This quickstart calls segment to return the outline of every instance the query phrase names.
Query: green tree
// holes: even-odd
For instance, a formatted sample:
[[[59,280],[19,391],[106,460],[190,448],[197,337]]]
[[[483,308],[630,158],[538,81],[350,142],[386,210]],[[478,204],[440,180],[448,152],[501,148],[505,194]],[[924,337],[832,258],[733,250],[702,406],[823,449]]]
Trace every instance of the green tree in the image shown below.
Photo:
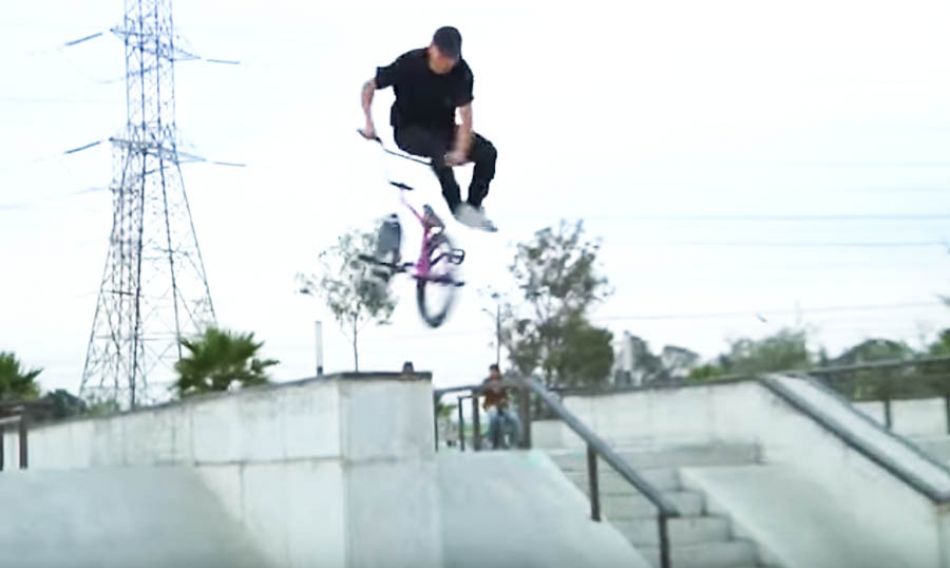
[[[938,360],[929,363],[918,365],[915,370],[919,373],[922,382],[926,383],[929,396],[950,396],[950,362]],[[928,346],[925,354],[931,358],[945,358],[950,356],[950,329],[944,329],[938,335],[935,341]]]
[[[298,275],[301,293],[322,297],[336,320],[351,340],[355,370],[359,372],[359,335],[364,326],[370,323],[381,325],[387,324],[396,306],[396,300],[387,286],[382,286],[372,274],[372,267],[359,259],[360,255],[374,251],[377,235],[376,231],[354,229],[340,236],[335,245],[323,251],[319,257],[320,273],[312,276]]]
[[[725,375],[746,375],[791,370],[803,370],[811,367],[815,358],[807,345],[807,331],[798,329],[782,329],[772,335],[758,340],[743,338],[731,341],[728,352],[720,356],[714,361],[696,368],[689,374],[693,380],[709,380]]]
[[[668,345],[663,348],[660,358],[663,364],[663,368],[666,380],[680,380],[688,375],[694,367],[695,368],[700,360],[700,356],[694,351],[678,346]]]
[[[859,369],[832,374],[831,384],[842,393],[855,400],[880,400],[910,393],[916,390],[928,388],[917,375],[917,369],[911,366]],[[840,355],[831,361],[831,367],[853,366],[880,361],[891,361],[915,358],[915,351],[904,342],[881,338],[873,338],[864,341],[847,349]]]
[[[832,365],[838,366],[853,365],[878,361],[887,361],[914,357],[915,351],[904,342],[880,338],[866,340],[854,346],[847,349],[839,356],[832,361]]]
[[[807,334],[804,330],[782,329],[776,333],[760,340],[754,340],[746,338],[733,341],[727,359],[729,363],[729,373],[746,374],[805,369],[811,366],[814,358],[807,346]]]
[[[690,379],[698,381],[704,381],[713,380],[726,374],[723,367],[714,363],[708,363],[694,368],[689,374]]]
[[[245,386],[259,385],[268,382],[267,369],[279,363],[271,359],[260,359],[257,355],[264,342],[254,341],[254,333],[239,334],[209,326],[202,335],[194,339],[181,339],[181,345],[187,350],[187,354],[176,363],[175,368],[178,374],[174,387],[180,397],[218,391],[226,391],[235,383]]]
[[[527,242],[518,244],[511,270],[523,301],[517,304],[509,302],[505,307],[502,337],[512,366],[524,376],[540,371],[548,386],[586,384],[599,382],[607,378],[613,361],[612,335],[608,330],[591,326],[588,317],[589,310],[610,294],[607,279],[600,272],[597,260],[600,243],[586,237],[582,222],[570,223],[562,220],[558,226],[541,229]]]
[[[0,401],[23,400],[30,400],[38,397],[40,390],[36,380],[41,373],[43,369],[25,369],[13,352],[0,352]]]
[[[546,374],[557,378],[558,386],[582,386],[601,382],[608,378],[614,359],[614,353],[612,345],[613,334],[608,330],[592,326],[584,318],[576,317],[568,321],[561,330],[561,348],[551,353],[543,362]]]
[[[944,329],[938,336],[936,340],[929,346],[928,353],[931,356],[938,357],[950,355],[950,329]]]
[[[501,342],[508,354],[509,361],[515,371],[521,376],[530,376],[537,368],[541,360],[542,346],[537,335],[534,321],[528,318],[521,318],[516,315],[516,309],[512,303],[505,303],[501,309]]]
[[[50,416],[55,419],[63,419],[82,414],[86,412],[88,407],[85,401],[63,389],[58,389],[44,395],[42,400],[48,404],[50,409]]]
[[[114,415],[121,412],[121,406],[116,398],[112,396],[93,395],[85,399],[86,407],[84,413],[89,416],[98,417],[102,417]]]

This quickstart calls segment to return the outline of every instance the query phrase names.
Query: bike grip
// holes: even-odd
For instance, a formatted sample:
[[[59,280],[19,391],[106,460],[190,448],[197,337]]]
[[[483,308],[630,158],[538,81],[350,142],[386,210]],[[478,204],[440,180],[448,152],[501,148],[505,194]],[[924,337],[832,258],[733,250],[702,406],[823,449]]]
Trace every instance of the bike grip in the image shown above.
[[[378,135],[374,136],[370,138],[366,136],[362,129],[358,128],[357,131],[364,139],[371,140],[376,142],[382,144],[382,140],[380,139]]]

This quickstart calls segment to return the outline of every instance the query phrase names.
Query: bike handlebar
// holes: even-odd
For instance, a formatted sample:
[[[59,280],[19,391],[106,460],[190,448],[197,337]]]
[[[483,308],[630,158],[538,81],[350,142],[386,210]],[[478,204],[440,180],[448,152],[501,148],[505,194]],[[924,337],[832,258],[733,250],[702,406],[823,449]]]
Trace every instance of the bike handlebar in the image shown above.
[[[357,131],[365,140],[372,141],[378,143],[384,152],[400,158],[418,163],[424,165],[429,166],[432,164],[429,160],[420,158],[401,152],[389,148],[377,134],[372,137],[367,136],[363,130],[358,128]]]
[[[357,131],[363,138],[370,141],[374,141],[383,146],[383,142],[379,136],[375,135],[371,137],[367,136],[363,129],[358,128]]]

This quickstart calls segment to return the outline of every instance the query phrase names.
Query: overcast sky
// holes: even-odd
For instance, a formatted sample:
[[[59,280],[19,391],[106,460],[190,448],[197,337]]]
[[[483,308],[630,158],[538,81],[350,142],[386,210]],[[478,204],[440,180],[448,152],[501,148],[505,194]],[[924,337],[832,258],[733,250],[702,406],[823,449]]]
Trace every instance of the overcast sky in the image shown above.
[[[453,23],[463,32],[465,55],[475,73],[475,128],[499,148],[498,174],[485,207],[502,230],[492,236],[452,224],[449,231],[468,251],[465,288],[453,317],[442,329],[429,330],[417,319],[411,282],[396,281],[401,301],[392,326],[364,333],[363,367],[394,370],[405,360],[434,373],[437,385],[458,384],[480,378],[493,358],[492,323],[476,290],[485,286],[507,287],[511,244],[562,218],[585,218],[591,236],[604,238],[603,267],[617,293],[595,313],[598,323],[642,336],[656,349],[674,343],[713,357],[732,336],[763,336],[786,325],[807,324],[832,353],[868,337],[896,337],[916,345],[950,323],[950,313],[935,298],[950,287],[950,58],[950,2],[915,0],[584,2],[555,6],[549,2],[373,2],[356,5],[272,0],[267,2],[194,0],[175,4],[175,24],[191,50],[206,57],[241,60],[237,67],[191,62],[176,66],[177,116],[185,148],[208,158],[249,164],[242,169],[197,165],[184,166],[184,177],[220,323],[265,340],[264,354],[282,360],[274,375],[281,381],[313,375],[313,320],[326,319],[327,370],[348,370],[352,364],[347,342],[317,300],[295,295],[294,273],[314,269],[316,255],[341,232],[398,206],[384,182],[386,167],[422,189],[413,198],[444,207],[434,177],[410,164],[390,164],[353,133],[362,123],[358,91],[377,66],[427,42],[436,26]],[[27,364],[44,367],[43,387],[78,390],[111,223],[111,196],[103,189],[113,176],[108,145],[67,157],[62,151],[119,133],[125,121],[122,44],[111,34],[68,49],[62,43],[111,27],[121,21],[123,5],[115,0],[12,2],[0,18],[0,350],[14,350]],[[377,126],[386,134],[389,91],[376,97]],[[466,185],[470,167],[457,174]]]

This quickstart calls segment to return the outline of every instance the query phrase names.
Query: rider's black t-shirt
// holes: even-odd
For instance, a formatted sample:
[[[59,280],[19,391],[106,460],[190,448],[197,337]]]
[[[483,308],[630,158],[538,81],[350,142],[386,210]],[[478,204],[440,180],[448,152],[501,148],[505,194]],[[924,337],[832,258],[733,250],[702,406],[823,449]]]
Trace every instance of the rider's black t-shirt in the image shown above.
[[[400,56],[388,66],[377,67],[375,79],[377,89],[393,86],[396,98],[391,111],[391,124],[396,127],[414,125],[438,129],[449,129],[455,126],[455,108],[469,104],[473,99],[473,75],[465,60],[461,59],[449,73],[441,75],[433,72],[428,65],[426,48],[410,50]]]

